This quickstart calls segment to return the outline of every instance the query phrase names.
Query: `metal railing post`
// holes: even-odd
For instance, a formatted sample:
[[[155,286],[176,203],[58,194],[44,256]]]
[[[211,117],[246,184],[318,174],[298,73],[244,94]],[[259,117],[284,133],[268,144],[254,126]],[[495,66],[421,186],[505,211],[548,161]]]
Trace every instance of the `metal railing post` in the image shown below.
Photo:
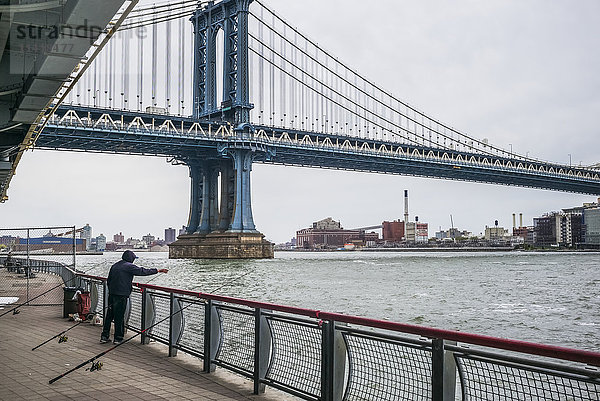
[[[432,344],[432,401],[443,401],[444,399],[444,339],[433,339]]]
[[[333,401],[334,399],[333,385],[334,377],[334,347],[335,321],[323,321],[321,326],[322,330],[321,359],[321,400],[326,401]]]
[[[141,305],[141,316],[140,320],[141,324],[141,328],[140,326],[142,332],[140,337],[140,343],[143,345],[148,344],[147,337],[146,328],[147,330],[146,321],[146,310],[147,298],[146,300],[147,289],[142,287],[141,290],[142,294]]]
[[[174,309],[174,293],[170,293],[169,302],[170,306],[169,313],[169,325],[168,352],[168,356],[171,357],[176,355],[176,350],[173,349],[173,323],[174,315],[173,317]],[[172,353],[175,352],[175,355]]]
[[[455,401],[456,381],[456,373],[457,375],[456,361],[454,357],[454,352],[446,350],[444,353],[445,354],[444,365],[444,401]],[[456,341],[450,341],[446,340],[444,344],[456,345]]]
[[[177,355],[177,344],[181,335],[183,323],[183,314],[181,305],[180,301],[176,298],[174,293],[171,293],[170,300],[170,308],[169,331],[169,357],[173,357]]]
[[[108,294],[108,290],[107,283],[106,281],[102,281],[103,300],[102,309],[102,313],[103,321],[106,317],[106,313],[108,308],[108,298],[107,300]]]
[[[266,318],[263,314],[264,311],[260,308],[255,308],[254,316],[255,318],[255,335],[254,358],[254,370],[253,374],[254,390],[254,394],[264,393],[266,385],[262,381],[265,379],[268,368],[271,345],[271,332]]]
[[[322,326],[321,372],[321,399],[324,401],[337,401],[342,400],[343,396],[347,348],[341,331],[337,330],[339,323],[332,321],[323,321]]]
[[[211,372],[211,346],[212,316],[212,300],[207,300],[205,306],[204,329],[204,351],[203,370],[206,374]]]
[[[140,328],[142,332],[140,340],[141,344],[149,344],[150,341],[149,334],[146,330],[152,326],[154,322],[156,313],[154,304],[151,298],[151,294],[149,290],[145,288],[141,288],[142,291]]]
[[[205,305],[204,345],[203,372],[208,373],[214,372],[216,366],[211,362],[216,357],[218,350],[220,341],[221,325],[219,315],[213,301],[208,299]]]
[[[264,391],[264,384],[261,390],[260,373],[261,358],[260,351],[260,347],[261,341],[260,337],[261,327],[261,309],[256,307],[254,312],[255,324],[255,330],[254,353],[254,362],[253,383],[254,387],[253,394],[259,394],[259,392]]]

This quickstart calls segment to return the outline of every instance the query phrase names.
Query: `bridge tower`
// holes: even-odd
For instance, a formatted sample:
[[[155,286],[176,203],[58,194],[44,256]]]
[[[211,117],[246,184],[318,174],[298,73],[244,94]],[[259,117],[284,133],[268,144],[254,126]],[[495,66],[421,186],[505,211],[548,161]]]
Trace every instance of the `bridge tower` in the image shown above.
[[[194,102],[193,117],[227,123],[235,129],[230,141],[217,149],[214,154],[208,156],[204,153],[186,161],[190,171],[191,185],[190,213],[186,232],[170,245],[169,258],[273,258],[273,244],[264,239],[264,235],[257,231],[252,217],[250,179],[253,160],[269,157],[269,149],[252,141],[251,136],[250,111],[253,107],[249,100],[248,57],[248,11],[251,0],[224,0],[217,3],[211,2],[196,11],[191,19],[194,26],[194,79],[193,96]],[[222,102],[217,105],[217,57],[223,57],[222,86]],[[219,31],[223,31],[223,54],[217,54],[217,39]]]

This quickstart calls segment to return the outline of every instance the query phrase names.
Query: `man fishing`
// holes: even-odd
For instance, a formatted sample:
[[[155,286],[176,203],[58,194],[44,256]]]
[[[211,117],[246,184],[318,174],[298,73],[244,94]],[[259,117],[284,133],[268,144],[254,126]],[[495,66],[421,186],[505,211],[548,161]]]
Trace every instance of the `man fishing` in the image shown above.
[[[132,251],[127,250],[122,254],[122,259],[113,265],[110,270],[107,280],[109,294],[108,301],[108,309],[106,314],[100,341],[102,343],[106,343],[110,341],[109,337],[111,325],[114,319],[114,344],[119,344],[123,341],[124,331],[124,316],[128,299],[131,293],[133,276],[142,276],[151,275],[159,273],[167,273],[169,269],[155,269],[157,268],[146,269],[132,264],[137,257]]]

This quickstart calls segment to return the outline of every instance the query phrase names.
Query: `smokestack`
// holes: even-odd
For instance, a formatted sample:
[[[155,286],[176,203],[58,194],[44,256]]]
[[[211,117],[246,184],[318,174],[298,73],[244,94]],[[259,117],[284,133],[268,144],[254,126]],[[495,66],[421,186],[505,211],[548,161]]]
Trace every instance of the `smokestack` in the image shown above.
[[[516,228],[516,217],[515,213],[512,214],[513,222],[513,229]]]
[[[404,220],[406,224],[408,221],[409,216],[408,201],[408,190],[406,190],[404,191],[405,203],[405,207]]]
[[[404,236],[405,242],[407,239],[407,227],[409,214],[408,207],[408,190],[404,190],[405,204],[404,224]]]
[[[520,226],[518,227],[523,227],[523,213],[519,213],[520,222]]]

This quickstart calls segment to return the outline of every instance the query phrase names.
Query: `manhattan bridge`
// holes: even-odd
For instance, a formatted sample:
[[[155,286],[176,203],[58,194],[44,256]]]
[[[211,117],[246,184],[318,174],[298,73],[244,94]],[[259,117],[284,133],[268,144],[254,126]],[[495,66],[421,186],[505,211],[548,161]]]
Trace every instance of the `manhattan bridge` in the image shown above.
[[[250,183],[252,163],[261,163],[419,176],[600,195],[600,166],[572,166],[544,161],[510,151],[460,131],[415,108],[363,76],[316,43],[259,0],[227,0],[207,2],[184,0],[151,5],[130,1],[106,1],[101,7],[64,12],[71,1],[60,2],[63,12],[52,14],[62,26],[95,17],[100,28],[95,33],[91,23],[86,32],[94,35],[81,41],[73,35],[43,36],[57,45],[75,43],[70,58],[55,49],[32,63],[25,54],[22,61],[24,76],[20,83],[3,84],[0,95],[12,98],[11,118],[2,122],[1,135],[15,134],[19,141],[0,148],[3,158],[0,180],[3,201],[14,170],[24,151],[34,148],[168,157],[171,163],[188,165],[191,181],[191,198],[187,232],[171,248],[171,257],[271,257],[272,247],[255,228],[252,215]],[[41,73],[45,67],[53,70],[54,81]]]

